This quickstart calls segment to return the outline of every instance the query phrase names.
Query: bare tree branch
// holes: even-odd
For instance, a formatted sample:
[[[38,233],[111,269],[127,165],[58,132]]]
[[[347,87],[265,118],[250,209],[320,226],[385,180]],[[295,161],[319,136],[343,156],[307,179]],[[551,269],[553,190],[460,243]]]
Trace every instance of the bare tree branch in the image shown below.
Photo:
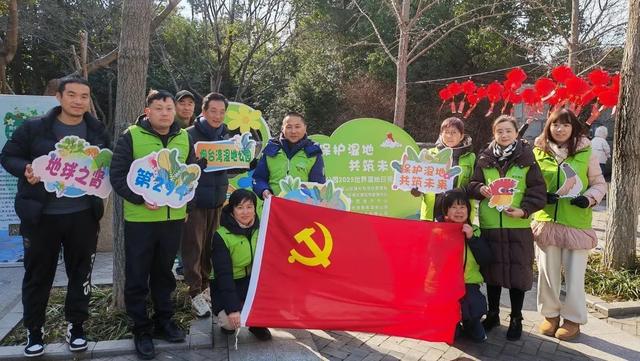
[[[503,12],[501,13],[488,15],[477,17],[471,19],[458,24],[450,28],[442,34],[438,38],[434,40],[427,46],[411,57],[411,53],[408,61],[408,65],[412,63],[443,40],[445,39],[447,35],[461,27],[469,24],[486,18],[497,17],[507,15],[511,12]]]
[[[104,68],[108,66],[112,63],[117,60],[119,52],[119,48],[112,49],[112,51],[88,64],[87,68],[89,74],[94,72],[99,69]],[[164,8],[162,12],[155,17],[154,18],[151,23],[151,32],[153,32],[160,24],[177,6],[180,2],[180,0],[170,0],[166,7]],[[73,74],[79,74],[78,72]]]
[[[613,49],[609,49],[605,55],[598,61],[589,66],[584,69],[579,73],[576,75],[581,75],[594,68],[604,61],[615,49],[616,48],[611,48]]]
[[[473,16],[470,20],[465,21],[461,24],[464,25],[478,21],[483,19],[505,15],[511,12],[505,12],[497,14],[492,14],[481,16],[475,16],[476,13],[487,8],[493,7],[496,3],[481,5],[465,12],[450,19],[429,30],[414,43],[412,48],[409,52],[408,56],[410,63],[426,52],[419,50],[421,45],[439,31],[445,29],[456,22],[468,16]],[[452,31],[446,31],[443,36],[447,35]],[[459,28],[460,24],[454,27],[453,30]],[[432,48],[434,44],[430,44],[428,48]]]
[[[377,27],[373,21],[369,16],[360,6],[357,1],[358,0],[353,0],[353,2],[360,12],[369,22],[373,28],[376,35],[380,43],[380,44],[385,52],[387,54],[394,64],[397,64],[397,58],[392,55],[389,49],[382,38],[382,37]]]

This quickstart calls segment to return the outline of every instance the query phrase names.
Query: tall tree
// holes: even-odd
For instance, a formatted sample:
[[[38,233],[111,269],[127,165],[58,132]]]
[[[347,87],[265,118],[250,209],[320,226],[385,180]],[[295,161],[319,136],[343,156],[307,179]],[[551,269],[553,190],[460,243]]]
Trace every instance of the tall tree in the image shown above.
[[[123,4],[121,36],[118,51],[118,81],[117,86],[114,137],[116,141],[120,135],[141,112],[144,104],[149,56],[150,27],[152,19],[152,0],[125,0]],[[114,307],[124,308],[124,263],[125,259],[124,250],[124,218],[122,198],[116,196],[113,209],[114,241],[113,245],[114,251],[113,284],[114,290]]]
[[[5,40],[0,38],[0,93],[13,93],[7,81],[6,70],[7,66],[13,59],[16,53],[18,44],[18,15],[17,0],[10,0],[8,4],[8,21]]]
[[[640,0],[629,0],[629,22],[626,35],[626,40],[621,72],[621,92],[619,100],[620,110],[615,121],[613,144],[613,172],[609,196],[609,209],[607,220],[606,244],[604,262],[607,267],[616,269],[629,267],[635,263],[636,247],[636,237],[640,199],[640,144],[635,140],[640,139],[640,71]]]
[[[456,30],[475,22],[485,19],[510,14],[513,10],[504,6],[514,3],[508,0],[497,0],[462,3],[455,1],[448,1],[432,0],[428,1],[396,0],[384,0],[382,6],[376,1],[369,3],[370,11],[364,7],[365,0],[353,0],[353,3],[370,24],[377,39],[386,54],[396,66],[396,91],[394,117],[394,124],[404,128],[407,99],[407,80],[409,66],[417,60],[426,54]],[[390,40],[385,38],[381,29],[382,21],[376,21],[371,12],[384,11],[389,12],[395,27],[395,36]],[[436,16],[428,16],[439,9],[439,14],[448,14],[444,17]]]
[[[247,90],[251,88],[259,76],[269,72],[269,66],[287,45],[294,35],[295,24],[299,10],[296,2],[288,0],[267,0],[263,1],[245,0],[191,0],[193,10],[202,15],[205,23],[205,32],[212,54],[209,60],[210,72],[210,90],[224,93],[241,102],[247,95]]]
[[[552,54],[542,55],[540,60],[551,57],[551,63],[567,62],[574,72],[585,71],[606,59],[621,43],[627,22],[625,4],[625,0],[587,0],[583,1],[575,0],[528,0],[528,2],[540,8],[545,20],[538,25],[549,27],[553,32],[552,34],[544,34],[538,38],[530,39],[529,44],[533,43],[538,44],[538,49],[544,51],[550,51]],[[559,55],[563,60],[557,59]]]

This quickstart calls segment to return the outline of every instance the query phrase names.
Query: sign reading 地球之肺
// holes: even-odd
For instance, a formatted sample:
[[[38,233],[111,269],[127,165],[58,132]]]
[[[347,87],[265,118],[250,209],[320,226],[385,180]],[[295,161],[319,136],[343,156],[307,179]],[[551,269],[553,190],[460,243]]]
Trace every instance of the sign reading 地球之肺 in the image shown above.
[[[109,172],[112,156],[112,152],[108,149],[101,149],[76,136],[66,136],[57,143],[54,150],[33,160],[32,165],[34,174],[40,178],[48,192],[55,193],[57,197],[67,197],[74,198],[86,195],[93,195],[103,198],[108,198],[112,188],[109,179]]]

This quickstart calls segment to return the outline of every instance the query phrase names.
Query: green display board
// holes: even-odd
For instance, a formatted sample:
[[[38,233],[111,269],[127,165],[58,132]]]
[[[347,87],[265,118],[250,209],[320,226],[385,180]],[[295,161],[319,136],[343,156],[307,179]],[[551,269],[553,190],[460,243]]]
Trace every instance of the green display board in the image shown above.
[[[22,238],[19,233],[20,221],[15,212],[14,201],[17,190],[17,179],[0,166],[0,263],[12,263],[21,260],[23,256],[23,249]],[[0,116],[3,120],[0,124],[0,150],[11,137],[14,131],[28,119],[44,113],[53,107],[58,105],[56,98],[51,96],[7,95],[0,95]]]
[[[331,136],[319,135],[312,135],[311,139],[319,143],[322,149],[327,179],[333,180],[337,187],[343,188],[345,193],[351,200],[351,211],[356,212],[402,218],[419,219],[420,198],[413,197],[409,192],[398,190],[392,190],[394,173],[391,167],[391,161],[400,160],[407,145],[419,152],[419,148],[411,136],[402,129],[389,122],[378,119],[368,118],[360,118],[345,123],[336,129]]]

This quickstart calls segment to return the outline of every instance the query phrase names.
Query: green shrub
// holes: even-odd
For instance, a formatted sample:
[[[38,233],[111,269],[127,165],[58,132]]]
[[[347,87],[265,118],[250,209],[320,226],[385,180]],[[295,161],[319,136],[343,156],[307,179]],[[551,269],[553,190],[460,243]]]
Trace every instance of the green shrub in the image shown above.
[[[124,339],[132,337],[129,327],[127,316],[124,310],[115,310],[111,307],[113,296],[111,287],[93,287],[89,307],[89,319],[83,324],[88,341],[100,341]],[[64,317],[64,302],[66,295],[66,288],[53,288],[51,294],[46,312],[45,337],[45,343],[64,342],[67,323]],[[188,330],[193,317],[191,310],[191,305],[188,295],[188,287],[183,282],[178,282],[174,299],[176,306],[175,320],[183,329]],[[26,332],[21,321],[5,338],[0,341],[0,346],[22,345],[26,343]],[[151,310],[150,302],[147,307]]]

